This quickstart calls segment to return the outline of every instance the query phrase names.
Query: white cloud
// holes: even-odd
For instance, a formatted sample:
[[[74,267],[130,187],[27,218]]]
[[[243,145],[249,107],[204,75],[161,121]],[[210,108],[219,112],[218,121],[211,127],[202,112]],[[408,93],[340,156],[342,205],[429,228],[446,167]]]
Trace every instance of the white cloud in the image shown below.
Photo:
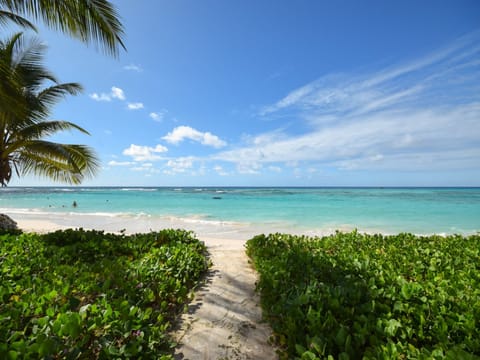
[[[167,170],[167,172],[172,173],[182,173],[189,169],[193,168],[193,157],[179,157],[181,158],[173,159],[169,160],[166,165],[172,170]]]
[[[228,172],[224,170],[222,166],[218,165],[215,165],[213,169],[219,174],[217,175],[224,176],[228,176],[229,174]]]
[[[399,65],[368,74],[329,75],[294,90],[278,101],[263,108],[259,115],[294,118],[299,128],[307,126],[308,131],[301,133],[295,128],[295,134],[288,133],[288,127],[247,138],[243,146],[214,155],[212,159],[235,163],[240,173],[258,173],[262,166],[277,164],[298,164],[321,170],[321,166],[342,169],[384,169],[398,171],[428,171],[434,169],[479,169],[478,155],[480,151],[480,95],[478,84],[480,80],[480,47],[471,42],[463,41],[448,48],[406,65]]]
[[[354,118],[355,121],[335,124],[326,128],[320,128],[302,135],[288,137],[268,143],[262,141],[258,144],[220,153],[213,157],[216,159],[237,163],[241,173],[257,171],[255,167],[248,166],[248,164],[310,161],[324,163],[346,161],[350,163],[357,158],[370,164],[375,162],[377,166],[406,166],[410,163],[404,161],[399,163],[397,159],[404,156],[409,157],[413,154],[419,157],[434,150],[440,154],[446,155],[451,151],[462,149],[466,151],[480,149],[478,141],[480,137],[480,103],[449,110],[442,109],[435,110],[412,110],[404,112],[381,112]],[[475,167],[478,159],[471,158],[470,166]]]
[[[268,169],[273,172],[280,173],[282,172],[282,168],[277,166],[269,166]]]
[[[123,67],[124,70],[139,72],[141,72],[144,70],[141,67],[141,66],[134,64],[130,64]]]
[[[164,118],[166,114],[168,111],[164,109],[160,110],[162,111],[152,112],[150,112],[149,115],[149,117],[156,121],[161,122]]]
[[[126,98],[124,92],[122,89],[114,86],[111,89],[111,97],[114,98],[124,101],[123,100],[127,99]]]
[[[120,162],[113,160],[111,161],[109,161],[108,164],[110,166],[130,166],[136,163],[132,162],[127,162],[129,161]]]
[[[148,115],[154,120],[156,120],[161,121],[161,117],[159,113],[152,112]]]
[[[275,103],[263,107],[260,111],[260,116],[270,116],[286,114],[304,118],[318,118],[323,115],[322,120],[333,115],[336,121],[345,115],[359,115],[389,109],[393,106],[398,107],[411,107],[425,102],[430,103],[437,101],[440,105],[442,96],[450,103],[458,99],[465,102],[465,93],[472,100],[479,79],[478,64],[475,60],[480,54],[480,47],[475,45],[479,36],[474,34],[463,38],[447,47],[422,58],[403,64],[396,65],[368,74],[329,74],[292,91]],[[474,77],[464,76],[466,67],[473,71]]]
[[[107,94],[103,93],[99,94],[95,93],[93,93],[89,95],[90,97],[91,98],[96,101],[103,101],[107,102],[111,101],[111,97]]]
[[[293,91],[286,96],[275,104],[268,106],[261,110],[261,116],[269,113],[275,112],[281,109],[294,105],[308,95],[312,93],[315,89],[315,84],[311,83],[297,89]]]
[[[140,102],[136,102],[134,103],[128,103],[127,108],[130,110],[137,110],[142,109],[144,108],[144,104]]]
[[[163,153],[169,150],[164,146],[159,144],[154,147],[144,146],[139,145],[131,144],[129,148],[122,151],[123,155],[131,156],[135,161],[141,161],[139,162],[148,161],[152,161],[161,159],[162,157],[157,154]]]
[[[245,174],[256,175],[260,174],[260,170],[262,169],[262,165],[257,161],[250,159],[241,159],[241,160],[237,162],[237,172],[241,174]]]
[[[97,93],[93,93],[89,95],[93,100],[98,101],[109,102],[115,99],[122,101],[126,101],[126,97],[124,91],[120,87],[112,86],[110,93],[103,93],[99,94]],[[144,109],[144,104],[141,102],[127,102],[127,110],[137,110]],[[163,113],[159,112],[160,113],[150,113],[150,117],[156,120],[160,121]]]
[[[173,144],[177,144],[181,142],[185,139],[189,139],[200,143],[204,145],[211,146],[215,148],[220,148],[226,146],[227,143],[219,138],[218,136],[214,135],[209,132],[201,132],[195,129],[188,126],[180,126],[173,129],[174,130],[162,138],[166,141]]]
[[[137,172],[143,172],[150,176],[152,174],[158,173],[161,171],[154,167],[152,163],[142,163],[142,164],[130,168],[130,170]]]
[[[111,89],[110,93],[103,93],[99,94],[97,93],[93,93],[89,95],[93,100],[97,101],[110,102],[112,99],[125,100],[125,96],[124,91],[120,88],[113,86]]]

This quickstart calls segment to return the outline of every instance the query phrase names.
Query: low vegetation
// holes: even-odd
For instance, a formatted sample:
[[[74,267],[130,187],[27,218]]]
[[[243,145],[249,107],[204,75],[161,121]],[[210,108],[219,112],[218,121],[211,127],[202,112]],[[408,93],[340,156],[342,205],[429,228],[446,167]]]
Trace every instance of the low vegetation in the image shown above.
[[[169,230],[128,236],[123,234],[117,235],[96,231],[80,230],[59,231],[44,235],[30,234],[0,236],[0,358],[5,359],[140,359],[171,359],[174,345],[168,334],[173,320],[189,298],[192,288],[206,270],[208,265],[205,246],[189,232],[181,230]]]
[[[310,238],[279,234],[257,236],[247,242],[247,251],[260,275],[258,285],[264,315],[272,326],[277,342],[283,350],[282,358],[318,359],[478,359],[480,355],[480,236],[419,237],[409,234],[400,234],[396,236],[366,235],[354,233],[341,233],[321,238]]]

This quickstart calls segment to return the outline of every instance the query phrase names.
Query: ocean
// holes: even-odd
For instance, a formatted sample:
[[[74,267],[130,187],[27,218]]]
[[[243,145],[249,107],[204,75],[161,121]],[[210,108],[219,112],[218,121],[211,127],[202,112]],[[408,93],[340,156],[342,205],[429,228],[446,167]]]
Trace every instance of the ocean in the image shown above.
[[[215,233],[223,232],[225,236],[271,232],[286,232],[313,235],[322,235],[336,230],[349,231],[356,229],[363,232],[392,234],[406,232],[424,235],[431,234],[473,234],[480,231],[480,188],[292,188],[186,187],[180,188],[164,187],[8,187],[0,189],[0,213],[6,213],[14,218],[25,217],[69,222],[78,227],[91,227],[92,217],[106,219],[119,228],[130,221],[143,221],[150,229],[165,226],[179,226],[196,231]]]

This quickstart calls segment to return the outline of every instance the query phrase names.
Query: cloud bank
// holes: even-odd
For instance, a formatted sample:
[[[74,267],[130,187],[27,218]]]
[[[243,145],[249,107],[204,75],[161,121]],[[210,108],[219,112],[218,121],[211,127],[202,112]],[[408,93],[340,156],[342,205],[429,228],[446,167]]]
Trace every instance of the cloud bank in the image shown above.
[[[199,148],[193,157],[189,147],[176,147],[172,156],[164,157],[167,148],[160,144],[153,147],[133,144],[122,153],[138,162],[161,160],[162,173],[170,176],[212,174],[218,177],[241,175],[247,178],[267,174],[276,182],[280,177],[315,178],[333,174],[339,180],[343,175],[363,172],[370,179],[387,174],[392,179],[401,172],[413,180],[444,174],[464,173],[459,179],[467,179],[467,174],[480,173],[480,59],[480,31],[466,36],[444,48],[412,61],[366,71],[324,75],[286,93],[276,101],[260,108],[253,121],[262,121],[270,127],[270,131],[240,135],[238,143],[230,144],[211,132],[198,130],[186,125],[175,127],[160,139],[176,146],[188,141],[203,145],[212,149]],[[161,121],[165,111],[149,112],[150,119]],[[141,165],[136,171],[158,171],[155,167]],[[128,166],[130,162],[111,162],[110,166]],[[113,87],[109,97],[114,98]]]
[[[294,89],[276,102],[265,106],[259,112],[259,117],[277,121],[287,119],[291,124],[305,126],[307,130],[300,134],[277,129],[270,132],[252,135],[247,143],[217,154],[212,158],[236,164],[238,171],[245,173],[257,173],[264,165],[309,163],[341,170],[376,170],[425,171],[467,169],[480,169],[480,57],[479,34],[475,33],[460,39],[450,46],[415,61],[365,73],[330,74]]]

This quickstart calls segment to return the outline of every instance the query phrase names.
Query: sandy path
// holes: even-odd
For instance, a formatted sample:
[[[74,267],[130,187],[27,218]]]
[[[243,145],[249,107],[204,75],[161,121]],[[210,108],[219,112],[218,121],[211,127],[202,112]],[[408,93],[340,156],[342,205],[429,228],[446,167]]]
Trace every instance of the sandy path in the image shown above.
[[[217,360],[232,359],[278,359],[275,350],[268,341],[272,331],[267,324],[262,322],[258,296],[255,291],[256,274],[249,263],[243,247],[243,242],[228,242],[226,247],[221,241],[210,239],[205,242],[209,248],[213,265],[207,276],[206,283],[197,293],[186,314],[182,315],[179,331],[177,333],[177,340],[181,344],[176,350],[175,359],[208,359]]]

